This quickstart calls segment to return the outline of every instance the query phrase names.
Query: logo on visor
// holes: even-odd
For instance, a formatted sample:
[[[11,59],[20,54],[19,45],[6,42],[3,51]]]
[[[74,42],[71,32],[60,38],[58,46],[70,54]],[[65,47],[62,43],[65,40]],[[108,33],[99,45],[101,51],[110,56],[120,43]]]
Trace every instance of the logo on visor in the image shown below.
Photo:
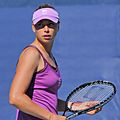
[[[47,10],[42,10],[42,15],[43,15],[47,14]]]

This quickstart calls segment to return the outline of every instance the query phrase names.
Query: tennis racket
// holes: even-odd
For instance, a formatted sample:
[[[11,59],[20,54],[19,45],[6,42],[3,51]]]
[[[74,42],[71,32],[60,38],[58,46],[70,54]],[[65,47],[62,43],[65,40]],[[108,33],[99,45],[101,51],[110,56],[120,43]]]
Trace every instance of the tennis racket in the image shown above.
[[[67,116],[67,120],[71,119],[81,114],[83,114],[96,109],[101,107],[108,103],[113,97],[116,93],[116,88],[114,84],[108,81],[102,80],[99,80],[95,81],[83,84],[78,87],[71,92],[68,96],[66,100],[66,108],[63,114],[65,116],[67,111],[72,112],[74,112],[71,115]],[[70,104],[72,105],[69,105]]]

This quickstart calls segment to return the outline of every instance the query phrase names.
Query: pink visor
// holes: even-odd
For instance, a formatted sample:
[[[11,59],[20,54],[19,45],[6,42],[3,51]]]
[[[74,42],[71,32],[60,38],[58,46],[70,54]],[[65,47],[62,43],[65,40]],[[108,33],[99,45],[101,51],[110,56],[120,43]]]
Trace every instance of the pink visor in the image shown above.
[[[46,19],[53,21],[55,23],[57,23],[59,19],[59,15],[57,11],[51,8],[43,8],[41,9],[40,9],[34,12],[33,15],[32,21],[34,25],[41,20]]]

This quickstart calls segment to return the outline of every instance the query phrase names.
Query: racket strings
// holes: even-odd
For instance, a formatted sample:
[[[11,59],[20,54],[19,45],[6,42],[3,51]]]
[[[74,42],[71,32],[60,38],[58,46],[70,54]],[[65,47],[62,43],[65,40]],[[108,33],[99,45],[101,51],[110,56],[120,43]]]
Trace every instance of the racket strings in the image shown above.
[[[105,89],[100,96],[99,94],[96,100],[100,101],[104,101],[105,99],[109,98],[109,97],[113,92],[114,91],[112,87],[109,87],[109,90],[108,87],[107,85]]]
[[[69,101],[74,102],[80,102],[91,101],[95,100],[96,101],[102,101],[109,97],[112,92],[113,92],[113,88],[110,86],[105,86],[101,85],[103,86],[89,86],[83,89],[76,91],[74,95],[72,96],[71,97]]]
[[[109,89],[109,92],[108,90],[104,93],[102,97],[99,96],[98,102],[99,101],[103,101],[108,98],[112,96],[109,96],[113,93],[113,89]]]
[[[73,112],[73,114],[67,116],[67,120],[68,120],[77,116],[81,114],[83,114],[95,109],[99,107],[103,106],[110,101],[115,94],[116,94],[116,90],[115,85],[107,81],[93,81],[95,82],[86,83],[78,87],[72,91],[69,95],[66,100],[66,103],[70,102],[74,102],[73,106],[69,108],[67,106],[67,110]]]

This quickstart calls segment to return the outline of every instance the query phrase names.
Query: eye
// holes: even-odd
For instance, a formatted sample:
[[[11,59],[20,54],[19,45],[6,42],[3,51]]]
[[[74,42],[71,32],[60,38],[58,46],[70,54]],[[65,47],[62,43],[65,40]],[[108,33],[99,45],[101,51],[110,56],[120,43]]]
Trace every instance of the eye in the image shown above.
[[[48,24],[48,27],[51,28],[55,28],[56,26],[56,24],[52,22]]]
[[[38,22],[35,26],[36,29],[38,30],[43,28],[45,26],[40,22]]]
[[[37,26],[42,26],[42,23],[37,23]]]

